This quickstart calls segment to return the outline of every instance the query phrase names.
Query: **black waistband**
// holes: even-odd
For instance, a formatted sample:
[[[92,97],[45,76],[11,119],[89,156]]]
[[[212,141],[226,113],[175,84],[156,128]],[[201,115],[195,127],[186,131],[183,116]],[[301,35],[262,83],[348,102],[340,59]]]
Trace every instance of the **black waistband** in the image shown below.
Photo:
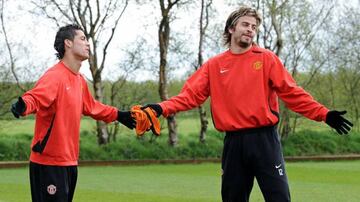
[[[226,131],[226,135],[238,135],[252,133],[257,133],[267,131],[274,130],[274,129],[276,130],[277,125],[273,125],[275,126],[267,126],[256,128],[252,128],[242,129],[234,131]]]

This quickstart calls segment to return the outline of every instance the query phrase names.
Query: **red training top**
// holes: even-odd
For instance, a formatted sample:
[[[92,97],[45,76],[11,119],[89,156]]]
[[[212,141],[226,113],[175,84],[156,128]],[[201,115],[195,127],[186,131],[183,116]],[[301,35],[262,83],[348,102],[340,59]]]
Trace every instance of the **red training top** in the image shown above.
[[[233,54],[229,50],[210,59],[199,68],[186,82],[179,95],[170,98],[169,100],[159,103],[163,110],[163,114],[165,117],[176,112],[183,111],[199,106],[210,96],[211,98],[211,109],[215,128],[221,131],[234,131],[242,129],[253,128],[274,125],[278,122],[279,107],[277,95],[283,100],[288,108],[310,119],[318,121],[324,121],[329,110],[325,107],[314,100],[311,95],[298,86],[275,54],[268,50],[253,45],[251,49],[241,54]]]
[[[78,164],[79,148],[79,139],[80,121],[82,114],[89,116],[97,120],[102,120],[108,123],[117,119],[117,109],[103,104],[94,99],[91,94],[84,78],[80,73],[75,73],[66,67],[64,63],[60,62],[48,70],[39,80],[33,89],[25,93],[22,97],[26,104],[26,110],[23,115],[27,115],[32,113],[36,114],[35,134],[31,145],[32,149],[30,157],[30,161],[37,163],[46,165],[69,166]]]

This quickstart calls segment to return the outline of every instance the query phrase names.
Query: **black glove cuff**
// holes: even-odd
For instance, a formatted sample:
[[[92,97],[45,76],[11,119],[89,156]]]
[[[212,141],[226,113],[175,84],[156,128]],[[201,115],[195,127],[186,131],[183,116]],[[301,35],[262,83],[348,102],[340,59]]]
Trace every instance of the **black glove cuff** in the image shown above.
[[[20,116],[24,113],[26,109],[26,105],[23,99],[21,98],[23,97],[18,97],[18,101],[16,103],[12,104],[11,111],[16,118],[20,118],[18,117]]]
[[[163,112],[163,111],[160,105],[158,104],[152,104],[154,105],[150,106],[157,114],[157,117],[161,116]]]
[[[120,123],[121,122],[125,119],[127,119],[125,118],[131,116],[131,113],[128,111],[122,111],[118,110],[118,114],[117,119]]]
[[[130,129],[132,129],[136,127],[136,121],[132,118],[131,113],[130,111],[122,111],[118,110],[118,115],[117,120],[124,125]]]

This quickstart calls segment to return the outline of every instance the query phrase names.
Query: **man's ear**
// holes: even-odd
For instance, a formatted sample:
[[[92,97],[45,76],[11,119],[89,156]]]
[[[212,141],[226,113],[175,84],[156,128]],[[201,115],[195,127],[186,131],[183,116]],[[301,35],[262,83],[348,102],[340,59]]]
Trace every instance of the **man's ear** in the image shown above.
[[[231,35],[232,34],[235,32],[235,28],[233,27],[232,27],[228,29],[228,31]]]
[[[65,39],[64,42],[65,47],[69,47],[68,48],[72,47],[73,42],[70,40],[69,39]]]

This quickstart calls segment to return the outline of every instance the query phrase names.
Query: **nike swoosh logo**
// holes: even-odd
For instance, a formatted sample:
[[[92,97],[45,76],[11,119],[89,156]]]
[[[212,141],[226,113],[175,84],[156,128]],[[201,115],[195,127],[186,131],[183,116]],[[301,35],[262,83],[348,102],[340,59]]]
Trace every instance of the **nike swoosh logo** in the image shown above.
[[[230,70],[226,69],[221,69],[220,72],[222,74]]]
[[[281,164],[277,166],[275,165],[276,170],[277,169],[281,167]]]

